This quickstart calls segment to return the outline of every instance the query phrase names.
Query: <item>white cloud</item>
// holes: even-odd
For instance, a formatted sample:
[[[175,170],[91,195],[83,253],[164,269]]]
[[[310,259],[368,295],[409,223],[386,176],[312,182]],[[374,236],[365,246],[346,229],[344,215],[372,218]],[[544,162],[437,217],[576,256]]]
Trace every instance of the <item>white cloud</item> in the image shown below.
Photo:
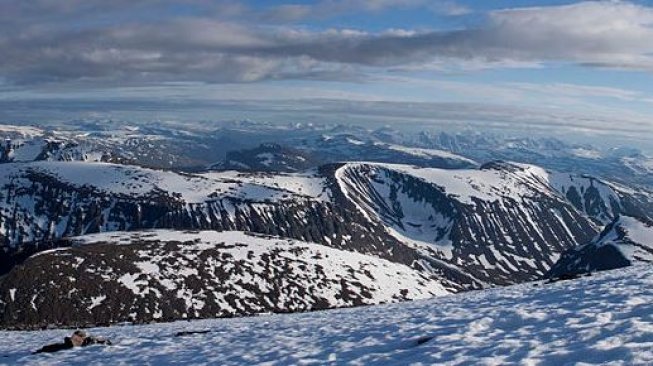
[[[653,50],[653,8],[620,1],[601,1],[599,2],[585,2],[569,5],[553,7],[542,7],[497,11],[490,14],[491,25],[487,30],[489,43],[499,50],[511,51],[524,58],[539,59],[567,60],[587,64],[593,64],[609,66],[637,67],[652,68],[653,60],[649,55]]]

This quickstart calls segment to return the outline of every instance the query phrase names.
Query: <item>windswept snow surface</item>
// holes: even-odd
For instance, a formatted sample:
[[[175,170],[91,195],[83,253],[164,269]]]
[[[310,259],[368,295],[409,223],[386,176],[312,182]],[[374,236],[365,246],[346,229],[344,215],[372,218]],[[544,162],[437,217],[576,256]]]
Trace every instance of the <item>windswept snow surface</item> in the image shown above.
[[[90,329],[90,334],[112,338],[114,346],[95,346],[47,355],[29,355],[32,351],[47,343],[62,340],[71,330],[57,330],[30,332],[0,332],[0,362],[8,365],[115,364],[171,365],[176,364],[251,365],[589,365],[643,365],[653,363],[653,266],[640,266],[627,269],[601,273],[588,278],[536,286],[529,284],[399,304],[289,315],[274,315],[249,318],[200,321]],[[208,333],[174,337],[180,331],[208,331]]]

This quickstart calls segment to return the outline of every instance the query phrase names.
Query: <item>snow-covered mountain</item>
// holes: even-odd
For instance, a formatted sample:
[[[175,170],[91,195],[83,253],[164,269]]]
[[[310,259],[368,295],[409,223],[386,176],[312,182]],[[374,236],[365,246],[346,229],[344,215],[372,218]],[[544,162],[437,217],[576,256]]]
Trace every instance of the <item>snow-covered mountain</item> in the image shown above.
[[[190,175],[123,165],[67,162],[39,162],[26,164],[5,164],[0,172],[1,199],[0,204],[0,238],[6,251],[20,253],[51,247],[51,243],[59,238],[97,232],[133,230],[145,228],[158,228],[250,231],[320,243],[364,253],[372,253],[401,262],[412,263],[413,255],[408,251],[395,248],[400,244],[386,239],[381,227],[359,225],[364,220],[359,213],[333,198],[328,174],[315,171],[292,175],[238,174],[231,172]]]
[[[404,145],[430,149],[439,149],[462,155],[471,159],[481,162],[496,160],[513,161],[541,166],[551,170],[576,174],[581,173],[611,181],[616,181],[630,186],[639,185],[650,187],[653,183],[652,170],[647,168],[651,165],[652,158],[631,147],[619,147],[613,148],[564,142],[555,138],[504,136],[481,131],[468,130],[457,132],[422,131],[416,134],[402,134],[396,131],[386,129],[381,135],[384,141],[393,141]]]
[[[321,161],[310,154],[297,149],[269,143],[263,144],[256,148],[228,152],[224,162],[219,163],[210,167],[211,169],[230,170],[248,171],[269,172],[294,172],[303,171],[321,165]]]
[[[298,312],[384,303],[433,297],[450,293],[446,285],[425,272],[375,257],[336,249],[321,245],[242,232],[206,232],[159,231],[97,234],[69,239],[74,247],[50,250],[31,257],[0,282],[0,323],[3,328],[39,328],[57,326],[85,326],[129,321],[139,323],[180,319],[244,316],[270,312]]]
[[[501,163],[484,165],[481,169],[451,170],[420,168],[403,165],[375,164],[346,164],[335,173],[344,193],[371,222],[380,222],[390,235],[431,259],[462,269],[482,283],[505,284],[536,279],[546,273],[560,253],[590,239],[598,231],[591,219],[578,210],[548,184],[546,171],[536,167]]]
[[[650,326],[653,309],[653,270],[651,266],[639,266],[624,270],[597,273],[590,277],[544,285],[526,284],[406,303],[296,314],[283,314],[235,319],[207,320],[88,329],[89,334],[110,338],[114,346],[93,346],[51,354],[31,355],[34,350],[70,335],[69,329],[22,332],[0,332],[0,365],[67,365],[146,364],[169,365],[189,364],[200,365],[371,365],[520,365],[524,364],[563,365],[649,365],[652,360],[650,345],[653,335]]]
[[[596,239],[589,243],[572,249],[563,255],[547,276],[553,278],[613,269],[644,263],[653,263],[653,222],[649,219],[620,216],[610,223]]]
[[[651,158],[632,148],[599,148],[594,146],[568,143],[552,138],[515,137],[492,134],[484,131],[463,131],[452,133],[424,130],[413,132],[388,128],[372,129],[347,125],[277,124],[246,122],[204,122],[200,124],[167,122],[163,121],[140,123],[105,120],[77,120],[66,124],[35,127],[0,125],[0,139],[7,138],[12,141],[11,157],[5,157],[5,142],[0,150],[0,162],[44,160],[83,160],[133,164],[148,167],[195,171],[220,163],[226,163],[227,154],[248,156],[245,160],[274,163],[275,156],[250,154],[262,145],[279,145],[282,149],[301,150],[301,154],[290,154],[290,159],[279,159],[282,168],[284,161],[299,163],[293,156],[312,157],[316,163],[331,163],[356,160],[417,165],[424,167],[452,168],[471,167],[490,161],[501,160],[532,164],[552,170],[576,174],[581,173],[631,186],[653,186]],[[263,163],[262,170],[270,170]]]
[[[298,148],[318,156],[325,162],[362,161],[409,164],[425,167],[448,168],[468,168],[478,166],[477,162],[461,155],[444,150],[411,147],[399,144],[382,142],[369,136],[361,137],[351,134],[342,133],[338,134],[326,134],[314,139],[306,139],[298,140],[295,144]]]
[[[320,244],[338,250],[357,253],[418,270],[446,287],[449,293],[495,285],[507,285],[540,278],[547,273],[563,252],[590,241],[602,228],[602,223],[625,209],[625,202],[645,210],[647,194],[602,182],[596,195],[588,193],[600,183],[587,177],[574,177],[528,165],[497,162],[473,169],[452,170],[377,163],[352,163],[329,165],[299,173],[247,173],[231,171],[188,174],[115,164],[79,162],[4,163],[0,176],[0,235],[5,253],[1,262],[4,274],[34,252],[72,244],[64,238],[102,232],[150,229],[248,231]],[[582,192],[583,201],[575,202],[570,191]],[[593,210],[595,206],[611,209]]]
[[[402,285],[423,277],[445,291],[428,292],[431,287],[401,287],[413,291],[406,298],[452,293],[541,279],[563,255],[590,242],[601,232],[619,225],[611,222],[629,216],[653,220],[653,193],[644,186],[619,183],[590,175],[554,171],[535,165],[497,161],[481,164],[464,156],[486,156],[468,145],[476,140],[479,149],[503,142],[502,155],[533,158],[532,151],[543,148],[540,161],[564,160],[569,146],[558,141],[502,140],[490,137],[470,139],[403,135],[390,130],[376,131],[308,126],[266,126],[238,124],[213,130],[185,132],[159,126],[83,126],[79,132],[5,126],[0,130],[9,137],[0,174],[0,276],[22,279],[0,293],[0,298],[33,293],[50,273],[35,272],[51,263],[72,272],[78,268],[66,253],[78,253],[88,264],[95,253],[113,260],[102,264],[105,271],[120,274],[117,278],[82,272],[80,281],[105,282],[112,288],[125,288],[118,279],[124,276],[139,276],[154,284],[154,292],[168,291],[160,298],[144,295],[136,284],[118,297],[132,302],[123,305],[137,310],[136,321],[236,315],[388,302],[383,285],[363,282],[357,274],[370,272],[374,278],[391,278],[396,265],[406,277]],[[334,251],[332,257],[360,256],[359,264],[319,263],[339,269],[322,277],[306,277],[304,286],[335,286],[331,280],[338,276],[353,281],[345,287],[365,284],[363,293],[373,295],[362,302],[353,297],[345,302],[312,293],[275,307],[267,303],[258,307],[232,306],[224,313],[224,303],[199,308],[196,304],[208,304],[206,294],[196,290],[184,297],[175,290],[214,286],[210,276],[179,276],[175,289],[165,287],[173,277],[157,277],[133,264],[149,257],[167,256],[181,262],[189,261],[184,248],[188,230],[204,232],[195,239],[226,232],[250,232],[274,237],[267,241],[298,278],[307,258],[295,248],[319,248],[320,253]],[[122,307],[106,310],[99,303],[75,321],[91,325],[101,308],[106,322],[131,320]],[[597,161],[639,159],[632,151],[597,154],[588,147],[575,147],[577,158]],[[75,299],[80,304],[97,304],[101,293],[86,293],[80,298],[61,294],[72,289],[71,284],[51,287],[50,298]],[[126,233],[153,229],[167,229],[166,238],[145,242]],[[217,172],[201,168],[222,153],[227,159]],[[251,291],[234,300],[239,305],[255,297],[265,299],[267,294]],[[238,263],[255,272],[261,257],[254,256]],[[118,250],[100,241],[132,240]],[[167,308],[160,304],[175,296],[187,299]],[[90,235],[93,245],[79,246],[81,239],[70,238]],[[32,306],[29,298],[16,299],[16,307]],[[157,169],[146,166],[196,167],[192,169]],[[247,236],[246,246],[264,239]],[[11,311],[34,320],[33,313]],[[76,247],[44,253],[40,252],[72,245]],[[272,272],[261,281],[275,282]],[[290,239],[294,246],[277,244]],[[266,137],[281,143],[266,143]]]
[[[3,148],[0,149],[0,162],[63,161],[99,161],[130,164],[157,168],[180,169],[194,169],[223,159],[226,152],[240,147],[247,140],[246,147],[259,141],[265,141],[263,136],[257,136],[253,133],[243,135],[230,131],[212,131],[172,128],[161,125],[153,125],[143,124],[136,126],[126,123],[115,123],[111,121],[104,121],[96,123],[86,123],[82,121],[75,121],[74,128],[66,127],[28,127],[0,125],[0,137],[4,138]],[[262,129],[258,135],[264,135],[267,130]]]
[[[162,147],[160,143],[167,140],[162,136],[145,134],[137,128],[132,128],[125,126],[115,130],[95,130],[91,131],[79,130],[61,130],[32,127],[24,127],[0,125],[0,136],[4,135],[4,144],[0,151],[0,163],[8,163],[40,161],[75,161],[104,162],[150,164],[157,166],[156,160],[163,160],[167,158],[171,162],[179,160],[182,155],[175,155],[172,149]],[[170,166],[167,161],[163,166]]]
[[[369,131],[342,127],[274,126],[263,124],[236,124],[232,126],[206,130],[172,128],[161,125],[142,125],[120,124],[106,120],[106,124],[80,123],[76,129],[43,128],[0,125],[0,137],[4,136],[5,140],[0,151],[0,162],[61,161],[82,161],[123,163],[148,167],[189,170],[193,171],[207,167],[256,171],[297,171],[315,167],[321,164],[359,159],[383,162],[394,162],[439,167],[467,167],[477,165],[474,161],[446,151],[433,149],[424,149],[380,142],[377,138],[365,138],[365,143],[355,136],[368,135]]]
[[[643,188],[634,188],[584,174],[580,175],[554,172],[546,172],[547,183],[559,192],[580,211],[583,212],[601,226],[605,226],[621,214],[626,215],[649,218],[653,218],[653,191],[649,187]]]

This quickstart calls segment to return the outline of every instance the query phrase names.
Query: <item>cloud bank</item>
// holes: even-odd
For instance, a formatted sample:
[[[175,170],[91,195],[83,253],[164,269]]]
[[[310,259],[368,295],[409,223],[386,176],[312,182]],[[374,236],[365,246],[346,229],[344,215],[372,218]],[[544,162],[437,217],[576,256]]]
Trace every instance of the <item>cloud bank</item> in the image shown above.
[[[476,26],[451,30],[390,30],[375,32],[347,29],[313,29],[296,23],[305,19],[336,16],[349,12],[374,12],[403,7],[427,7],[432,11],[450,15],[465,15],[471,10],[450,1],[428,2],[417,0],[325,1],[310,5],[285,5],[254,9],[240,3],[191,0],[180,10],[175,2],[148,0],[136,3],[123,0],[108,1],[0,0],[0,84],[27,85],[58,82],[140,84],[180,81],[198,81],[212,83],[249,83],[264,80],[296,79],[317,80],[362,80],[377,71],[426,68],[435,63],[445,68],[471,64],[483,67],[504,67],[511,64],[528,65],[551,62],[563,62],[586,66],[653,71],[653,7],[621,1],[582,2],[570,5],[499,10],[491,12]]]

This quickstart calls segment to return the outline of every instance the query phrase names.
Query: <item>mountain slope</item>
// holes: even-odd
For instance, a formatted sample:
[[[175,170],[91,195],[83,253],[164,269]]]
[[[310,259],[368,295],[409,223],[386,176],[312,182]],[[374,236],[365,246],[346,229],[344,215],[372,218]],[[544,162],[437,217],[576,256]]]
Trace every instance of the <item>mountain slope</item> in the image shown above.
[[[212,232],[145,231],[141,232],[99,234],[70,239],[76,246],[39,253],[12,270],[0,283],[0,326],[7,328],[75,327],[122,322],[143,322],[198,318],[243,316],[266,312],[296,312],[383,303],[432,297],[450,293],[443,283],[423,272],[378,258],[299,241],[235,232]]]
[[[546,179],[551,186],[563,195],[579,210],[591,218],[599,225],[603,226],[608,224],[621,215],[644,217],[653,217],[653,194],[648,190],[631,188],[586,175],[577,175],[553,172],[546,172]]]
[[[502,163],[485,165],[481,169],[449,170],[423,168],[401,165],[360,163],[344,165],[336,174],[342,189],[347,196],[371,222],[381,222],[391,236],[421,252],[425,256],[462,269],[480,281],[495,284],[505,284],[537,279],[546,273],[561,253],[572,247],[590,240],[597,232],[597,227],[591,220],[578,211],[550,186],[543,175],[544,171],[536,167]]]
[[[46,344],[58,341],[72,332],[68,329],[31,332],[0,332],[0,362],[12,365],[193,364],[217,364],[226,366],[271,364],[276,365],[328,364],[349,365],[510,365],[536,364],[549,365],[650,365],[653,359],[650,349],[653,333],[650,326],[653,309],[653,269],[649,266],[639,266],[624,270],[600,273],[591,277],[541,286],[527,284],[407,303],[299,314],[289,314],[237,319],[225,319],[89,329],[92,335],[109,337],[115,344],[111,347],[96,346],[49,355],[30,355],[32,351]]]
[[[642,263],[653,263],[653,222],[647,219],[622,216],[616,219],[594,240],[590,243],[573,249],[564,254],[551,270],[547,277],[554,278],[558,277],[619,268]]]
[[[186,213],[190,216],[196,205],[207,205],[220,199],[224,200],[221,210],[231,209],[233,214],[234,206],[239,203],[298,201],[308,197],[299,193],[295,194],[282,189],[226,179],[215,179],[122,165],[81,163],[38,162],[27,164],[5,164],[0,174],[1,197],[0,212],[0,238],[5,242],[5,246],[14,246],[24,243],[35,242],[67,236],[81,235],[89,232],[125,230],[143,227],[154,227],[171,216]],[[221,215],[205,211],[204,220]],[[187,223],[189,229],[193,223]]]
[[[263,144],[256,148],[228,152],[225,161],[221,163],[213,165],[211,169],[233,170],[246,171],[271,172],[297,172],[306,170],[321,165],[320,160],[303,151],[275,144]]]
[[[136,167],[105,164],[40,162],[27,164],[5,164],[6,169],[0,172],[0,236],[7,263],[0,273],[4,273],[30,253],[56,246],[59,238],[98,232],[158,228],[229,231],[249,231],[320,243],[337,248],[376,256],[412,266],[418,257],[415,252],[389,237],[379,225],[362,225],[366,221],[349,203],[335,196],[327,167],[322,173],[314,171],[303,174],[270,177],[258,174],[235,176],[233,172],[203,176],[182,174]],[[471,280],[456,279],[456,282],[467,285]]]

